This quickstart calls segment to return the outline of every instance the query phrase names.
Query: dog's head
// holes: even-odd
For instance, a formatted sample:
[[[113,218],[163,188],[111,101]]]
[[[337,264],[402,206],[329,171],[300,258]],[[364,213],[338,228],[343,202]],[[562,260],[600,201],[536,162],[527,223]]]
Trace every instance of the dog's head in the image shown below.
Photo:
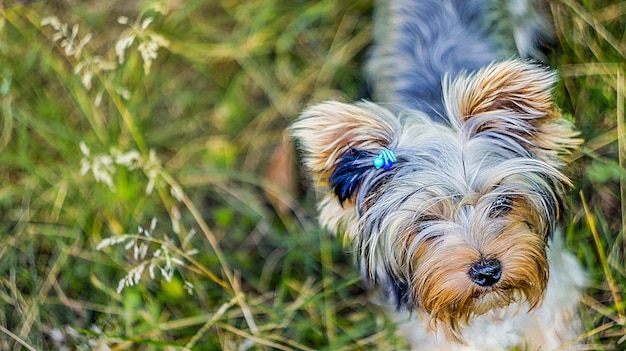
[[[430,315],[433,328],[441,326],[450,338],[462,340],[461,329],[474,317],[515,302],[526,302],[532,310],[542,301],[549,274],[546,247],[562,209],[562,193],[569,180],[561,172],[562,156],[579,143],[570,123],[563,119],[552,100],[551,90],[555,80],[554,74],[543,68],[523,61],[511,60],[489,66],[473,74],[465,74],[445,81],[443,85],[445,124],[437,123],[420,111],[407,111],[395,116],[383,107],[367,102],[348,104],[333,102],[322,103],[306,110],[291,128],[303,152],[303,162],[313,180],[319,197],[320,222],[333,231],[347,234],[353,243],[357,259],[366,279],[375,282],[396,297],[399,305]]]

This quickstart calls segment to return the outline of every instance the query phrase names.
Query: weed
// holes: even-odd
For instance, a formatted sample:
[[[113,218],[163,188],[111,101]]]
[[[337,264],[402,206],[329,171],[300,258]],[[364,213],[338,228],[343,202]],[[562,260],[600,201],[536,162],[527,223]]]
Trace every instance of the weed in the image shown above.
[[[402,341],[393,337],[393,325],[369,299],[340,239],[327,235],[316,224],[311,193],[304,196],[283,130],[307,104],[329,98],[352,100],[366,97],[361,70],[370,40],[372,1],[192,0],[182,2],[147,0],[139,2],[33,2],[0,10],[0,178],[0,232],[4,240],[0,248],[0,349],[109,350],[373,350],[402,348]],[[577,186],[572,192],[567,230],[568,245],[589,270],[592,283],[581,307],[587,332],[582,336],[592,349],[620,349],[624,346],[625,224],[624,53],[625,2],[560,0],[551,2],[560,44],[551,57],[563,80],[557,91],[564,112],[576,122],[587,142],[571,160]]]

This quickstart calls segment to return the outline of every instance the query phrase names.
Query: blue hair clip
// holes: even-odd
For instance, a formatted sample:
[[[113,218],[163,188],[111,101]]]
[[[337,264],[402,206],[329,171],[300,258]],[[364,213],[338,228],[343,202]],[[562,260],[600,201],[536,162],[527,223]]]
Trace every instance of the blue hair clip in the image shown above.
[[[385,170],[389,170],[397,160],[396,156],[394,152],[388,149],[384,148],[379,153],[373,161],[373,163],[376,169],[382,168]]]

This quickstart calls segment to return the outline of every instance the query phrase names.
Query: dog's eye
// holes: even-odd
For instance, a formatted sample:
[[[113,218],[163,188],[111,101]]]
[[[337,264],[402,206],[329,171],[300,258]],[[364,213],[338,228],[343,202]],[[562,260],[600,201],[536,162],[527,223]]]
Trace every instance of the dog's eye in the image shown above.
[[[495,218],[503,216],[507,214],[511,211],[513,204],[513,199],[509,196],[502,196],[493,202],[489,212],[489,218]]]

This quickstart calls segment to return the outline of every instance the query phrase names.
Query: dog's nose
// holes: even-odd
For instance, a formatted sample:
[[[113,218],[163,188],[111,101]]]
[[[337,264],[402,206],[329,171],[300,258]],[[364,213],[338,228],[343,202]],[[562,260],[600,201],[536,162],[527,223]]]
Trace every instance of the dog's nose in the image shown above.
[[[499,260],[495,259],[490,259],[485,261],[483,259],[479,262],[473,263],[470,267],[468,273],[473,282],[482,287],[488,287],[493,285],[499,281],[502,275],[501,264]]]

